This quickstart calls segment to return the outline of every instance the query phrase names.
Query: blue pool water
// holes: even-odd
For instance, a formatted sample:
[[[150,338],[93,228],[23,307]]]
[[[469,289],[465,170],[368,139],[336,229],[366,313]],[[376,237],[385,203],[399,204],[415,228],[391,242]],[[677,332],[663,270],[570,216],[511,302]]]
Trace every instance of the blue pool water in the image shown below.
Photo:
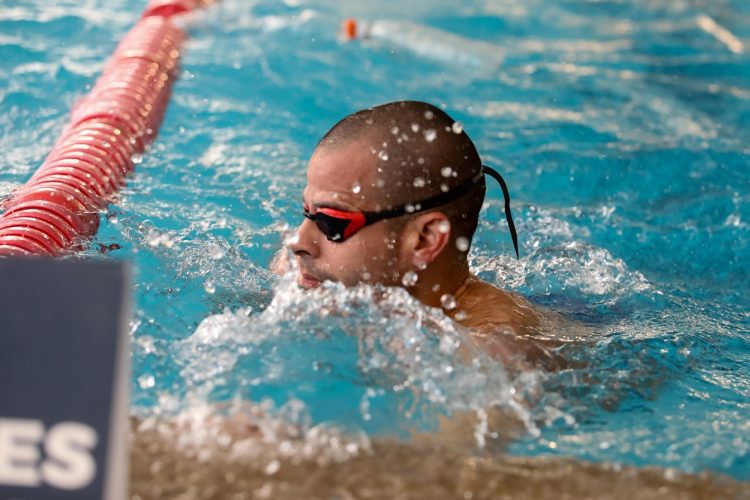
[[[222,401],[242,397],[303,426],[326,422],[373,436],[406,435],[411,429],[434,430],[437,416],[497,404],[526,422],[509,447],[514,454],[571,456],[589,460],[721,472],[746,481],[750,476],[750,236],[750,4],[742,0],[618,0],[593,2],[584,0],[435,1],[352,6],[340,0],[229,0],[197,17],[174,96],[160,134],[119,199],[102,216],[102,229],[86,254],[134,262],[136,311],[132,325],[133,411],[140,414],[170,414],[200,400]],[[512,259],[499,193],[491,190],[471,258],[472,267],[481,277],[592,327],[588,342],[562,348],[583,367],[552,374],[534,373],[513,379],[501,366],[477,353],[474,366],[458,362],[451,343],[459,334],[449,329],[441,343],[424,324],[442,319],[399,294],[375,305],[364,290],[346,291],[333,286],[311,297],[269,274],[267,264],[290,227],[298,223],[306,160],[320,136],[342,116],[367,106],[403,98],[438,103],[463,124],[486,162],[502,171],[510,186],[523,259]],[[75,102],[90,86],[123,33],[133,24],[145,2],[110,1],[62,2],[0,0],[0,143],[5,161],[0,173],[0,197],[28,178],[49,150]],[[339,21],[350,16],[366,19],[399,19],[493,46],[504,62],[493,69],[442,57],[438,37],[430,53],[389,40],[343,43],[336,38]],[[453,47],[471,56],[477,44]],[[122,247],[102,254],[99,248],[115,243]]]

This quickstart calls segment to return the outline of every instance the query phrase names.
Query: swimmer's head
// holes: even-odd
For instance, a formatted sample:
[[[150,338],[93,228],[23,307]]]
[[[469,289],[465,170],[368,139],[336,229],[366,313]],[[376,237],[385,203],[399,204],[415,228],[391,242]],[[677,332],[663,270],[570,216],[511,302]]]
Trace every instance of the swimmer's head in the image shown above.
[[[459,124],[437,107],[422,102],[405,101],[386,104],[354,113],[341,120],[321,139],[308,164],[307,183],[303,196],[304,207],[307,216],[290,247],[299,263],[301,285],[311,287],[326,279],[352,285],[361,282],[406,286],[413,294],[427,303],[435,302],[434,298],[453,291],[468,274],[466,257],[476,226],[485,191],[480,158],[472,142]]]

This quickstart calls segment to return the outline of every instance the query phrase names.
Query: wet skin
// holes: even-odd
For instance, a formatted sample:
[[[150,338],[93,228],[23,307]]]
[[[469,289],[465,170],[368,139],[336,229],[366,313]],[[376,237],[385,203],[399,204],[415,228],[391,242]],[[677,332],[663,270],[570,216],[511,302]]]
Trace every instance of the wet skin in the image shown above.
[[[299,271],[298,283],[305,288],[317,287],[324,280],[340,282],[349,286],[359,283],[379,283],[389,286],[397,286],[407,264],[399,255],[398,234],[393,221],[382,221],[363,228],[352,237],[342,242],[330,242],[319,230],[313,221],[305,219],[298,229],[289,247],[295,256]],[[379,202],[384,196],[384,189],[377,186],[377,156],[364,152],[361,143],[354,142],[337,148],[319,148],[313,155],[309,163],[307,174],[307,185],[303,194],[304,205],[313,213],[319,208],[326,207],[350,211],[378,209]]]
[[[313,289],[328,280],[351,286],[361,283],[403,286],[420,301],[432,307],[443,307],[447,314],[471,331],[473,337],[495,356],[520,367],[530,362],[554,370],[557,364],[547,350],[534,341],[540,337],[540,325],[550,323],[550,315],[538,311],[519,295],[507,292],[480,280],[470,274],[465,253],[456,250],[454,238],[447,215],[438,210],[378,222],[365,227],[342,243],[329,241],[312,220],[305,219],[288,245],[296,260],[299,286]],[[313,213],[322,206],[351,211],[376,211],[403,200],[389,200],[391,193],[379,170],[380,161],[365,143],[353,142],[341,146],[318,148],[312,156],[308,166],[306,187],[303,194],[303,204]],[[408,271],[419,276],[415,285],[405,286],[402,279]],[[455,307],[445,307],[445,295],[455,297]]]

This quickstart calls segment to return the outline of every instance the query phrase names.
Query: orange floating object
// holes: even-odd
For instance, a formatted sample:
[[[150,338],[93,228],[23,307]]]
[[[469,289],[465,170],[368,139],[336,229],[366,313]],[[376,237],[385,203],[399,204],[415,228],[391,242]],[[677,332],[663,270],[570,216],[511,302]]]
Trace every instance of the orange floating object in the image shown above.
[[[350,18],[343,21],[342,26],[342,33],[345,39],[350,40],[354,40],[357,36],[357,23],[355,19]]]

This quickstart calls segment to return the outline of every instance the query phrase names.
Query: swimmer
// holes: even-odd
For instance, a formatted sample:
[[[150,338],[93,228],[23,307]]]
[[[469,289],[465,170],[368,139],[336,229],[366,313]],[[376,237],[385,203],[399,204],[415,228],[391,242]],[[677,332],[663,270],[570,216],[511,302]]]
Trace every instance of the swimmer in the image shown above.
[[[517,239],[510,211],[508,190],[500,174],[483,165],[475,146],[460,124],[439,108],[424,102],[402,101],[385,104],[353,113],[339,122],[320,140],[308,164],[307,183],[302,199],[304,219],[288,246],[297,264],[298,282],[302,287],[313,288],[328,280],[351,286],[361,283],[404,287],[416,298],[427,306],[440,307],[456,322],[466,327],[494,355],[501,358],[535,362],[553,368],[558,363],[536,340],[551,314],[537,310],[523,297],[492,285],[471,274],[467,259],[486,191],[486,176],[496,178],[506,198],[506,215],[511,239],[518,254]],[[285,270],[288,253],[281,251],[271,266],[278,272]]]

